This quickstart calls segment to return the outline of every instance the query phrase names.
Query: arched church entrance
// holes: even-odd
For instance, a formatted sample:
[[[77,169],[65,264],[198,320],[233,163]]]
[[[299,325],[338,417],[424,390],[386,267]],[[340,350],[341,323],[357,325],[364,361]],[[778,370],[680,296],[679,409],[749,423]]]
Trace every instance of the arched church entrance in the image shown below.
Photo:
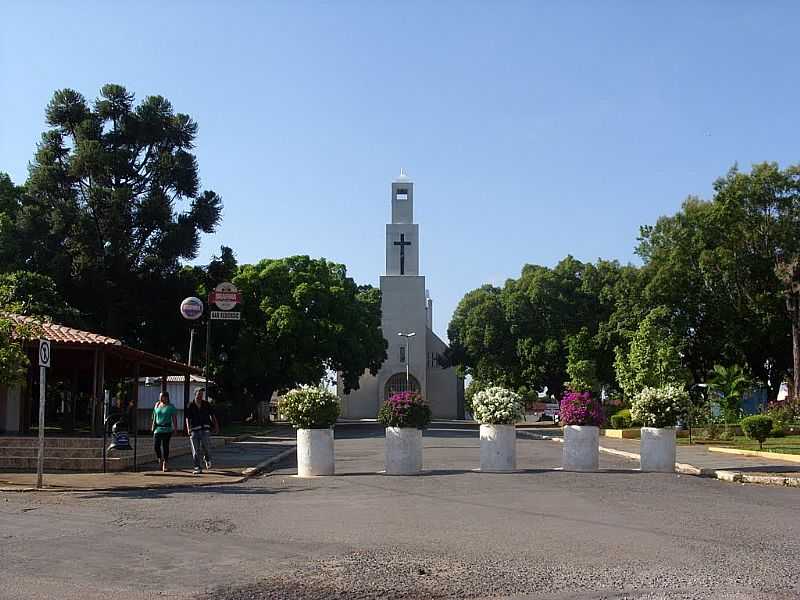
[[[392,375],[387,381],[385,386],[384,401],[388,400],[393,394],[408,391],[419,393],[421,392],[421,388],[419,382],[413,375],[409,375],[407,380],[407,376],[405,372]]]

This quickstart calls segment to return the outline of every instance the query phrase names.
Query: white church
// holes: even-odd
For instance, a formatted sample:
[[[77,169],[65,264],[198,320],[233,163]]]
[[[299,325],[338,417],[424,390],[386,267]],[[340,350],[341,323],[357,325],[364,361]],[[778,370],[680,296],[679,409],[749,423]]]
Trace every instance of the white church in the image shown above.
[[[434,418],[464,419],[463,379],[459,378],[455,368],[442,368],[439,359],[448,347],[432,330],[432,314],[433,304],[426,290],[425,279],[419,272],[419,226],[413,220],[414,184],[402,170],[400,176],[391,184],[391,223],[386,225],[386,272],[380,279],[382,298],[382,331],[388,343],[387,357],[376,377],[366,371],[359,380],[359,389],[345,395],[340,381],[338,392],[342,407],[342,417],[355,419],[376,417],[381,404],[393,393],[409,390],[420,392],[431,407]]]

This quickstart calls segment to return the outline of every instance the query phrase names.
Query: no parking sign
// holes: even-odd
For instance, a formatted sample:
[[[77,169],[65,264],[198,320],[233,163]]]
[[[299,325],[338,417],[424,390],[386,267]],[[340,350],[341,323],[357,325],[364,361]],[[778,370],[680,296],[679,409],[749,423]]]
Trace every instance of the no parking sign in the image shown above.
[[[50,341],[45,339],[40,339],[39,344],[39,367],[51,367],[51,352]]]

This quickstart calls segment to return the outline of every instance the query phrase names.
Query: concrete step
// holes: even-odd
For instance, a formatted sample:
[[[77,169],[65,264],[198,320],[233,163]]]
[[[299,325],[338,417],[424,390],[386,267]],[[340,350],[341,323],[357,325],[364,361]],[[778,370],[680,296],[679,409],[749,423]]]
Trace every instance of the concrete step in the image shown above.
[[[49,458],[45,457],[44,464],[45,471],[102,471],[102,459],[92,458],[82,458],[84,459]],[[35,471],[37,467],[37,457],[21,457],[7,456],[5,457],[0,457],[0,469],[4,469],[26,471]],[[128,465],[126,459],[114,458],[107,459],[107,470],[112,471],[117,471],[127,469]]]
[[[45,447],[45,456],[53,458],[91,458],[102,457],[102,448],[97,447],[93,448],[75,448]],[[18,447],[10,446],[0,447],[0,457],[10,456],[25,457],[38,456],[38,448],[34,446],[24,446]]]
[[[63,437],[45,437],[45,448],[102,448],[103,442],[103,437]],[[16,437],[4,436],[0,436],[0,448],[5,447],[38,447],[38,438],[34,436],[22,436]]]
[[[102,471],[102,446],[98,448],[82,448],[78,447],[66,448],[57,447],[45,448],[45,471]],[[0,470],[5,469],[20,471],[35,471],[37,467],[37,447],[27,445],[20,447],[0,447]],[[108,452],[107,469],[111,471],[127,470],[133,466],[133,451],[113,451]],[[137,453],[137,465],[155,462],[156,458],[151,438],[140,437]],[[191,452],[188,438],[176,438],[171,444],[171,456],[181,456]],[[212,448],[224,447],[224,439],[215,437],[211,442]]]

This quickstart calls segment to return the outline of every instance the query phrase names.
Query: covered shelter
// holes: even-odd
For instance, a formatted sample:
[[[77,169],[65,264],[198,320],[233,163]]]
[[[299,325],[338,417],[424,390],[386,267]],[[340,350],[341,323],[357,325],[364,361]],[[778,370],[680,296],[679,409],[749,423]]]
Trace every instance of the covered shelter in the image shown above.
[[[162,389],[166,391],[168,381],[182,378],[183,401],[188,404],[192,375],[201,375],[201,370],[179,362],[131,347],[114,338],[53,323],[43,322],[31,317],[14,314],[3,315],[20,325],[31,325],[38,329],[39,337],[51,340],[51,365],[47,374],[47,394],[46,417],[48,434],[52,433],[90,435],[103,435],[104,417],[112,412],[129,415],[132,423],[136,423],[140,387],[137,383],[144,377],[159,378]],[[0,432],[10,434],[27,434],[38,425],[39,374],[38,338],[23,340],[31,363],[26,382],[15,390],[0,390]]]

